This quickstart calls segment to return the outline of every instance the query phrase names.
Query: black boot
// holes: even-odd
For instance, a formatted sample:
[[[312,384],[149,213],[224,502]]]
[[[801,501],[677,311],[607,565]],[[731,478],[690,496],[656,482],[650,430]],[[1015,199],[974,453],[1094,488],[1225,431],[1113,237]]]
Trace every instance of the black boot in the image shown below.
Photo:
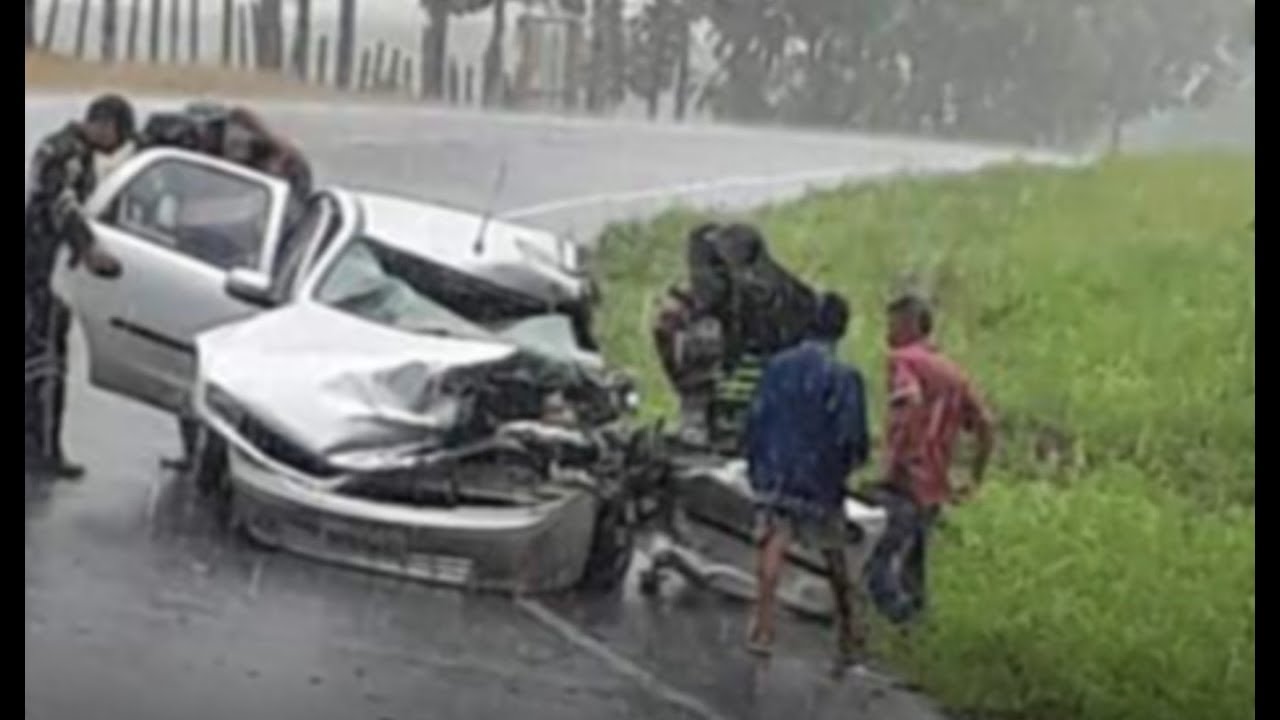
[[[53,477],[58,480],[77,481],[81,480],[85,474],[85,467],[69,460],[60,452],[53,460],[52,465],[53,473]]]

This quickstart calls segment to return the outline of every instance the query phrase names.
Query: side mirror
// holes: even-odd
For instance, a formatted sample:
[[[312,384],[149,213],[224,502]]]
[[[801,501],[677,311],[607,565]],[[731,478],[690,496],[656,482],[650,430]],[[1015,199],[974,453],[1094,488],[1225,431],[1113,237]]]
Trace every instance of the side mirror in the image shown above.
[[[243,268],[237,268],[230,271],[227,275],[225,286],[225,290],[231,297],[261,308],[271,308],[277,303],[272,291],[271,279],[266,275],[255,270]]]

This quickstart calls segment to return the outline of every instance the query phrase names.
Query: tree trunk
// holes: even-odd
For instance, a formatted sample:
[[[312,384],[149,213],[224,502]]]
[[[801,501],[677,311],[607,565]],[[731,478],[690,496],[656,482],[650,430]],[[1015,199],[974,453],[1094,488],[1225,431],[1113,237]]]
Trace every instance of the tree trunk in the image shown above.
[[[625,98],[626,88],[626,54],[623,0],[609,0],[609,9],[606,26],[608,31],[607,39],[608,53],[609,77],[608,99],[611,106],[615,106]]]
[[[314,81],[318,84],[323,85],[327,82],[329,76],[328,69],[328,50],[329,40],[328,36],[323,34],[317,37],[317,56],[315,70],[313,77]]]
[[[369,86],[368,83],[370,56],[370,50],[366,47],[361,52],[359,61],[358,78],[358,82],[357,89],[362,92],[367,90]]]
[[[84,57],[88,19],[89,2],[82,1],[79,8],[75,37],[74,56],[80,60]]]
[[[200,0],[190,0],[189,7],[189,61],[193,64],[199,63],[200,58],[200,26],[201,22],[200,13]]]
[[[336,46],[335,60],[336,64],[336,82],[339,87],[345,89],[350,89],[352,82],[352,73],[355,56],[355,43],[356,23],[355,0],[340,0],[338,36]]]
[[[590,18],[589,49],[588,54],[586,83],[586,105],[589,112],[599,112],[603,106],[603,96],[605,52],[604,12],[608,0],[592,0]]]
[[[222,9],[222,43],[221,54],[223,67],[231,67],[233,59],[235,16],[235,8],[232,0],[223,0]]]
[[[502,86],[503,68],[503,43],[505,39],[506,23],[506,0],[493,0],[493,19],[490,37],[483,59],[483,94],[485,106],[497,105],[504,100]]]
[[[152,0],[151,5],[150,21],[149,56],[151,63],[159,62],[160,56],[161,30],[163,18],[162,0]]]
[[[52,0],[46,19],[45,31],[43,43],[43,48],[47,51],[52,50],[55,33],[60,6],[60,0]]]
[[[291,62],[294,71],[299,79],[306,80],[308,76],[308,59],[310,55],[310,34],[311,0],[297,0],[297,12]]]
[[[400,86],[401,50],[398,46],[392,49],[384,80],[388,90],[398,92]]]
[[[444,81],[449,18],[449,10],[447,0],[431,0],[427,5],[428,19],[429,23],[424,36],[423,61],[423,75],[422,82],[426,97],[440,99],[444,93]]]
[[[681,35],[679,43],[674,92],[674,119],[679,122],[684,120],[687,112],[687,98],[689,82],[689,72],[691,45],[689,24],[683,21],[680,30]]]
[[[249,13],[250,7],[245,5],[240,5],[237,9],[238,43],[238,66],[244,70],[249,67],[249,50],[250,34]]]
[[[372,63],[372,68],[369,75],[369,81],[366,87],[376,91],[381,90],[384,79],[385,42],[378,41],[374,49]]]
[[[36,34],[35,21],[36,23],[35,0],[25,0],[24,6],[25,12],[25,46],[28,50],[33,48],[35,44]]]
[[[104,62],[112,62],[116,61],[117,41],[118,0],[103,0],[102,6],[101,29],[101,57]]]
[[[169,59],[171,64],[176,64],[179,60],[180,30],[181,26],[180,19],[180,0],[172,0],[170,10],[170,30]]]
[[[134,62],[137,58],[137,51],[138,35],[141,16],[141,0],[131,0],[129,15],[129,23],[126,50],[126,56],[129,62]]]
[[[262,31],[262,62],[267,69],[274,70],[284,69],[284,5],[283,0],[262,0],[259,8]]]
[[[261,0],[258,7],[261,48],[259,54],[260,63],[263,68],[277,72],[283,68],[283,17],[282,0]]]

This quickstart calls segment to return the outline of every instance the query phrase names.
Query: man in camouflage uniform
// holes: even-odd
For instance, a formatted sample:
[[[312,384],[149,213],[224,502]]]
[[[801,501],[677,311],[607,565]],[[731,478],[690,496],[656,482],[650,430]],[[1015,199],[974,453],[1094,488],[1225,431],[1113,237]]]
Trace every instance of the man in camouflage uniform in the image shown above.
[[[101,277],[114,277],[121,271],[117,261],[96,246],[82,206],[96,185],[95,167],[98,154],[115,156],[134,135],[133,111],[127,100],[110,94],[96,99],[89,107],[84,122],[73,122],[42,140],[33,155],[25,216],[24,290],[26,305],[24,349],[26,372],[24,404],[24,456],[27,470],[39,476],[73,479],[83,475],[83,469],[67,460],[60,441],[65,400],[66,350],[71,318],[67,305],[53,293],[52,280],[59,252],[64,244],[70,249],[69,267],[83,266]]]
[[[307,198],[314,188],[311,167],[299,149],[286,139],[270,130],[260,117],[243,107],[227,107],[213,103],[193,103],[180,112],[155,113],[149,117],[142,134],[146,146],[178,147],[215,156],[286,180],[300,198]]]
[[[709,442],[709,415],[723,358],[724,346],[720,322],[713,316],[701,310],[696,300],[687,288],[672,286],[660,303],[653,329],[653,336],[664,371],[677,393],[679,400],[680,423],[679,438],[687,443],[702,446]]]
[[[782,267],[770,255],[760,232],[749,225],[707,223],[696,228],[689,234],[686,258],[690,283],[688,288],[672,288],[665,296],[655,319],[654,338],[664,369],[680,399],[682,439],[704,445],[708,436],[709,413],[720,379],[733,374],[748,357],[762,362],[777,352],[795,345],[806,337],[816,311],[817,298],[813,290]]]

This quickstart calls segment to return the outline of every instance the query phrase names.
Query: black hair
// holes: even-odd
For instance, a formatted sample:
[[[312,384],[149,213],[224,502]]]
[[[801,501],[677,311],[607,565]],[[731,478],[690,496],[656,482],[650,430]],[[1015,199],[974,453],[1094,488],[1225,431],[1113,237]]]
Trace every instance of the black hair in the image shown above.
[[[690,241],[704,241],[708,240],[717,232],[721,229],[720,224],[713,222],[705,222],[697,226],[691,230],[688,237]]]
[[[818,299],[815,309],[815,315],[812,328],[812,334],[816,339],[834,341],[841,339],[846,331],[850,315],[848,303],[841,295],[833,292],[825,292]]]
[[[762,255],[766,255],[765,241],[763,236],[758,229],[751,225],[740,223],[735,223],[722,227],[719,232],[723,239],[722,252],[732,264],[743,266],[754,264]]]
[[[133,137],[136,131],[134,110],[130,103],[120,95],[110,94],[97,97],[90,104],[86,113],[86,122],[111,122],[116,129],[122,140]]]
[[[905,293],[892,300],[887,307],[888,313],[892,315],[903,314],[908,314],[915,319],[919,331],[926,336],[930,335],[933,329],[933,314],[929,302],[923,297],[914,293]]]

